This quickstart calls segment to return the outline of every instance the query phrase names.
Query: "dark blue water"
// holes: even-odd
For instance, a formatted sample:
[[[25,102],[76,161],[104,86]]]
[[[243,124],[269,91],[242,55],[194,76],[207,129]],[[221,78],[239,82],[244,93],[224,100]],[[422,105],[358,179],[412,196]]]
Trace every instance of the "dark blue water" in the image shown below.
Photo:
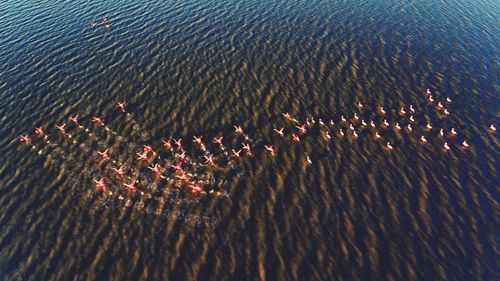
[[[488,127],[499,127],[499,1],[139,1],[17,1],[0,2],[0,265],[0,280],[487,280],[499,279],[498,254],[498,134]],[[193,195],[188,184],[178,180],[169,165],[178,162],[174,152],[162,149],[162,139],[182,138],[188,157],[184,164],[192,179],[203,183],[204,195]],[[302,125],[312,117],[324,120],[328,125],[311,124],[299,143],[292,142],[291,134],[299,134],[296,124],[283,119],[281,112],[290,112]],[[150,164],[158,163],[165,168],[164,178],[153,176],[146,164],[136,160],[144,145],[152,145],[158,154],[150,154]],[[245,142],[252,145],[253,155],[235,159],[230,149],[240,150]],[[206,153],[192,143],[192,136],[204,135]],[[123,163],[128,175],[121,180],[110,171]],[[216,158],[217,168],[202,167],[208,152]],[[122,184],[138,179],[138,192],[130,194]],[[101,164],[97,152],[109,147],[111,159]],[[106,127],[93,127],[91,116],[103,116]],[[211,139],[223,134],[226,155]],[[58,135],[55,126],[67,122],[67,136]],[[107,191],[100,191],[92,180],[106,179]],[[127,100],[127,114],[116,109],[116,101]],[[32,140],[29,145],[19,143],[19,135],[29,133]],[[34,127],[44,126],[47,137],[35,137]],[[243,126],[247,139],[233,132],[235,124]],[[79,113],[81,129],[67,120]],[[263,146],[272,144],[277,150],[274,158]],[[450,113],[446,118],[437,105],[440,101]],[[283,127],[286,136],[282,138],[273,130]],[[355,114],[375,128],[354,119]],[[428,87],[435,102],[429,103]],[[414,131],[404,132],[409,123]],[[418,142],[422,135],[429,143]],[[446,142],[451,151],[442,151]],[[381,117],[381,106],[388,112]],[[385,118],[390,128],[382,126]],[[387,141],[394,149],[387,151]]]

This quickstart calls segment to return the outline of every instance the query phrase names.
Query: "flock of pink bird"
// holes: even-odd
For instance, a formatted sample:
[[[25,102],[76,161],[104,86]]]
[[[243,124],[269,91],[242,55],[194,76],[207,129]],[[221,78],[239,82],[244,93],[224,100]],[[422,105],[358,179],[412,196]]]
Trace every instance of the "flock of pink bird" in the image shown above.
[[[213,189],[207,191],[206,186],[214,182],[214,172],[224,170],[224,166],[235,165],[241,158],[253,156],[253,151],[258,148],[240,126],[234,126],[234,133],[242,147],[233,148],[229,150],[223,144],[224,136],[215,136],[210,142],[205,142],[204,136],[194,136],[191,141],[193,148],[198,151],[198,158],[189,156],[181,143],[186,139],[178,138],[162,139],[162,147],[157,149],[149,145],[145,145],[138,151],[136,160],[139,165],[147,168],[153,176],[154,181],[168,180],[174,182],[176,187],[186,187],[194,194],[201,194],[212,193]],[[361,117],[364,112],[364,105],[360,100],[357,104],[358,112],[348,118],[342,115],[337,120],[331,119],[326,121],[321,118],[308,117],[304,122],[300,122],[288,112],[281,113],[288,126],[273,129],[274,134],[284,141],[292,143],[301,143],[312,129],[319,131],[325,142],[332,142],[338,139],[347,138],[352,141],[358,139],[363,131],[368,131],[367,135],[379,142],[384,150],[389,152],[394,149],[393,144],[385,139],[382,135],[404,133],[409,136],[414,135],[420,145],[426,145],[429,137],[437,135],[442,141],[442,150],[447,153],[452,149],[448,143],[459,135],[457,129],[434,128],[431,123],[427,123],[418,130],[422,133],[417,134],[417,117],[416,108],[412,105],[403,106],[391,112],[398,116],[396,120],[391,123],[387,120],[389,113],[383,106],[376,109],[380,121],[376,123],[372,120],[365,120]],[[101,163],[110,161],[117,165],[110,167],[116,181],[122,185],[127,192],[134,193],[138,190],[138,173],[132,176],[127,175],[131,169],[125,167],[124,163],[113,162],[110,147],[103,150],[95,152]],[[435,110],[442,118],[446,118],[450,115],[450,111],[447,107],[453,102],[448,98],[442,101],[436,100],[428,89],[425,94],[428,106]],[[108,180],[103,178],[93,180],[98,189],[112,193],[108,188]],[[273,157],[278,153],[275,144],[264,144],[263,148],[264,152]],[[79,122],[79,115],[69,117],[69,123],[73,124],[72,131],[84,128]],[[104,118],[95,116],[90,119],[94,127],[105,127]],[[67,136],[68,123],[55,126],[61,136]],[[39,127],[34,130],[36,138],[48,138],[43,127]],[[32,140],[30,134],[20,136],[21,142],[30,144]],[[126,102],[119,102],[116,108],[126,114]],[[457,146],[464,150],[469,149],[469,143],[464,139]],[[493,124],[488,127],[489,134],[494,134],[497,130]],[[308,165],[312,164],[311,158],[306,154],[306,161]],[[161,155],[169,161],[160,164]],[[193,151],[190,155],[196,155]]]
[[[106,17],[104,17],[101,23],[99,23],[95,21],[91,22],[90,25],[91,28],[96,28],[99,24],[103,26],[106,29],[111,29],[112,25],[108,20]]]

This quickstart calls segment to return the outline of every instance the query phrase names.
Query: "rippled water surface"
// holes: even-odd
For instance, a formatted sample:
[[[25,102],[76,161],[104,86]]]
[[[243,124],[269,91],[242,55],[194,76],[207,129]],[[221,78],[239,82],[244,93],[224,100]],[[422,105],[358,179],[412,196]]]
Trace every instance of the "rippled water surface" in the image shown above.
[[[45,1],[9,0],[0,2],[0,280],[494,280],[500,278],[498,242],[499,232],[498,133],[489,132],[489,125],[499,126],[499,1],[234,1],[195,0],[181,1]],[[191,141],[193,135],[204,135],[208,150],[221,162],[202,195],[193,195],[184,187],[156,178],[136,158],[143,145],[151,145],[160,152],[154,158],[162,165],[173,156],[159,150],[164,138],[182,138],[190,158],[202,158],[202,152]],[[336,123],[325,127],[315,123],[297,144],[289,139],[296,125],[284,120],[280,113],[288,111],[303,124],[309,116]],[[128,173],[140,178],[137,194],[128,194],[108,169],[124,162]],[[252,144],[253,156],[232,159],[210,142],[212,138],[223,134],[226,151],[240,148],[243,140]],[[354,114],[375,123],[383,140],[374,140],[375,129],[356,124],[358,139],[341,120],[342,115],[353,121]],[[397,111],[412,104],[415,109],[414,133],[392,131],[396,121],[404,127],[411,121]],[[450,117],[444,118],[424,93],[428,87],[437,103],[451,97]],[[68,138],[57,134],[56,127],[78,112],[82,129],[67,123]],[[98,190],[92,180],[104,177],[112,194]],[[100,164],[96,152],[109,147],[111,160]],[[96,128],[90,123],[91,116],[104,116],[106,128]],[[33,129],[43,125],[48,138],[36,138]],[[117,111],[115,102],[127,100],[127,114]],[[20,144],[18,135],[30,133],[32,144]],[[249,140],[235,134],[233,126],[240,124]],[[264,148],[271,143],[277,150],[274,158]],[[417,139],[425,133],[429,142],[422,146]],[[272,129],[286,127],[283,139]],[[387,130],[380,127],[385,117],[391,125]],[[430,133],[423,130],[428,122],[435,127]],[[451,147],[449,153],[441,150],[445,142]],[[454,137],[448,133],[452,127],[459,133]],[[445,137],[439,137],[439,128],[445,128]],[[104,16],[112,27],[103,27]],[[380,105],[388,112],[380,117]],[[394,147],[386,152],[386,140]],[[333,140],[323,139],[328,130]],[[465,139],[471,148],[460,146]]]

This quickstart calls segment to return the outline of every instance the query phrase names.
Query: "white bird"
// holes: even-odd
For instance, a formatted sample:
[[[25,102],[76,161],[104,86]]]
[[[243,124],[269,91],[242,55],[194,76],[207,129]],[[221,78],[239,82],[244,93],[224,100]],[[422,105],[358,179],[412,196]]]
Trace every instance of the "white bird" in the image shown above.
[[[469,143],[468,145],[467,141],[464,140],[462,143],[463,148],[467,149],[468,147],[469,149]]]
[[[383,124],[386,128],[387,126],[388,128],[389,124],[386,119],[384,119]]]
[[[446,141],[443,146],[444,151],[449,151],[450,149],[449,145],[448,145]]]
[[[283,127],[279,130],[275,129],[273,129],[280,137],[284,137],[284,133],[283,132],[284,128]]]
[[[389,143],[391,142],[387,142],[386,144],[386,148],[390,151],[394,149],[393,148],[391,144]]]
[[[386,114],[386,110],[385,112],[384,107],[380,107],[380,112],[383,116],[384,115]]]
[[[331,137],[328,131],[325,132],[325,138],[326,136],[327,140],[331,140]]]

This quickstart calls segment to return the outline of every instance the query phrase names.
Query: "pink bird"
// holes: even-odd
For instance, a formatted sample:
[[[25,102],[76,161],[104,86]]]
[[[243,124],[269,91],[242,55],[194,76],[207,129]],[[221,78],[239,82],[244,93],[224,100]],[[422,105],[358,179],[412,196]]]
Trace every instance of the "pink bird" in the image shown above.
[[[104,160],[108,160],[109,158],[108,154],[109,150],[109,148],[106,148],[105,150],[101,152],[99,151],[97,152],[103,161]]]
[[[105,190],[107,189],[106,186],[104,178],[100,178],[100,180],[98,181],[94,179],[95,180],[93,180],[97,187],[101,190]]]
[[[194,184],[192,184],[188,187],[190,187],[193,194],[199,194],[203,193],[203,191],[200,184],[198,183]]]
[[[222,145],[223,136],[218,137],[220,138],[215,138],[214,136],[213,143],[215,144]]]
[[[242,150],[241,149],[237,151],[236,151],[233,149],[232,148],[233,157],[237,159],[240,157],[240,154]]]
[[[155,153],[150,145],[143,145],[143,152],[147,153],[151,153],[150,152],[154,154],[155,154]]]
[[[92,123],[93,123],[97,126],[104,126],[104,123],[101,116],[99,119],[98,117],[92,117]]]
[[[268,146],[266,145],[265,144],[265,149],[270,152],[272,156],[275,156],[275,151],[273,145]]]
[[[172,168],[178,173],[183,171],[182,167],[183,163],[182,161],[180,162],[175,165],[171,165]]]
[[[182,144],[182,139],[177,139],[179,140],[174,139],[174,141],[178,149],[181,150],[183,149]]]
[[[243,144],[242,142],[243,148],[244,151],[245,149],[247,156],[251,156],[252,154],[250,146],[247,142],[247,144]]]
[[[159,164],[157,163],[152,167],[148,167],[148,169],[149,169],[155,173],[157,174],[161,174],[161,168]]]
[[[74,116],[72,116],[68,119],[76,125],[76,126],[80,127],[80,124],[78,122],[79,115],[77,114]]]
[[[142,161],[149,161],[149,159],[147,153],[148,152],[144,152],[141,154],[142,153],[137,153],[138,157],[137,160]]]
[[[205,150],[205,146],[202,140],[203,136],[198,137],[194,136],[193,143],[195,143],[199,144],[202,150]]]
[[[21,143],[24,142],[28,144],[30,143],[30,138],[28,134],[24,135],[20,135],[20,141]]]
[[[166,150],[170,150],[172,146],[171,143],[171,139],[166,140],[168,141],[162,140],[163,144],[163,146]]]
[[[284,128],[283,127],[279,130],[275,129],[273,129],[280,137],[284,137],[284,133],[283,132]]]
[[[131,183],[127,184],[125,183],[124,185],[127,189],[129,192],[135,193],[137,189],[135,185],[136,185],[136,180],[133,180]]]
[[[214,156],[210,154],[207,156],[206,154],[204,157],[206,160],[204,164],[208,166],[214,165],[213,157]]]
[[[305,134],[307,131],[305,123],[304,125],[298,126],[295,127],[298,128],[301,134]]]
[[[121,112],[125,112],[126,102],[118,102],[117,105],[117,109],[118,107]]]
[[[186,173],[182,172],[180,175],[176,175],[176,177],[180,180],[185,183],[188,183],[190,178]]]
[[[125,172],[123,168],[123,165],[121,165],[118,169],[116,168],[112,168],[112,169],[118,176],[123,177],[125,174]]]
[[[35,134],[39,136],[44,136],[45,134],[43,128],[44,127],[39,127],[35,129]]]
[[[65,123],[61,125],[56,125],[56,127],[60,132],[60,133],[64,135],[65,133],[66,135],[65,126],[66,128],[66,123]]]
[[[294,134],[292,134],[292,141],[295,142],[300,142],[300,139],[298,135]]]
[[[175,157],[180,158],[178,159],[184,160],[186,155],[186,152],[184,151],[183,150],[181,154],[176,154]]]
[[[281,113],[283,117],[287,120],[292,120],[292,119],[291,115],[287,112],[283,112],[285,113]]]
[[[241,135],[245,134],[244,133],[241,127],[239,126],[234,126],[235,130],[236,133]]]
[[[202,142],[203,136],[198,137],[194,136],[193,139],[193,143],[196,143],[201,145],[204,143]]]

